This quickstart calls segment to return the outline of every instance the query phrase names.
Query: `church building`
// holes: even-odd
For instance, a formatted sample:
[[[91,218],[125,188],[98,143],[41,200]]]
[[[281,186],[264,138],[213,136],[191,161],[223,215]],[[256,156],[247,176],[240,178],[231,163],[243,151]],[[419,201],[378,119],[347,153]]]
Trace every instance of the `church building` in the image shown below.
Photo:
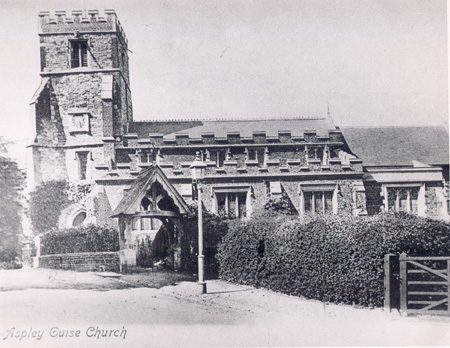
[[[133,122],[127,38],[115,11],[66,11],[39,12],[39,30],[41,70],[41,83],[31,101],[31,123],[28,166],[28,183],[31,190],[42,182],[53,180],[66,180],[73,184],[86,187],[84,199],[64,209],[59,220],[61,228],[91,223],[110,226],[118,230],[121,249],[133,249],[140,236],[154,238],[164,223],[175,229],[196,198],[193,188],[193,169],[202,168],[202,200],[205,209],[214,214],[235,218],[248,218],[271,200],[286,199],[299,214],[341,214],[364,215],[395,210],[440,219],[448,219],[448,132],[442,128],[338,128],[327,112],[320,117],[276,119],[225,119],[164,121],[152,119],[144,122]]]

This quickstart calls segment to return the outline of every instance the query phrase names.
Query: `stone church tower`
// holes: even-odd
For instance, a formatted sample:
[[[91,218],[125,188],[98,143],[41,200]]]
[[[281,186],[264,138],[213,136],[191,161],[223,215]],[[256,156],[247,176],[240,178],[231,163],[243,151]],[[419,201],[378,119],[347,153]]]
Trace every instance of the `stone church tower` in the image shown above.
[[[39,28],[41,71],[42,82],[31,101],[31,127],[28,166],[29,185],[31,189],[41,182],[51,180],[90,181],[97,164],[114,168],[116,162],[115,153],[115,141],[128,131],[128,127],[132,119],[132,107],[130,87],[127,39],[114,11],[106,10],[101,14],[95,11],[72,11],[71,15],[63,11],[57,11],[51,16],[49,12],[40,12],[39,17]]]

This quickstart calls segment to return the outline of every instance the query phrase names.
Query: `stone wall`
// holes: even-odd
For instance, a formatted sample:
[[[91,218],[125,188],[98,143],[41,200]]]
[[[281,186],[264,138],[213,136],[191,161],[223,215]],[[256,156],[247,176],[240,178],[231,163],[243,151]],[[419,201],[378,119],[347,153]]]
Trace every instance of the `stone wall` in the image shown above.
[[[34,147],[33,150],[33,160],[35,176],[34,181],[37,184],[41,182],[49,181],[54,180],[65,180],[69,177],[65,165],[65,154],[64,150],[60,148],[42,147]]]
[[[57,72],[66,70],[71,68],[69,56],[70,54],[70,43],[69,39],[74,39],[74,34],[60,35],[48,35],[40,37],[41,57],[41,62],[42,72]],[[101,34],[91,33],[87,36],[89,39],[88,62],[89,68],[105,69],[108,68],[115,68],[112,57],[115,52],[112,52],[117,49],[113,34]]]
[[[444,215],[446,210],[444,204],[446,204],[444,195],[442,185],[436,184],[426,184],[425,196],[426,208],[426,216],[433,218],[442,218],[446,217]]]
[[[99,252],[95,253],[82,253],[62,254],[39,256],[39,267],[44,268],[69,270],[80,271],[100,271],[119,272],[120,268],[120,261],[119,252]]]

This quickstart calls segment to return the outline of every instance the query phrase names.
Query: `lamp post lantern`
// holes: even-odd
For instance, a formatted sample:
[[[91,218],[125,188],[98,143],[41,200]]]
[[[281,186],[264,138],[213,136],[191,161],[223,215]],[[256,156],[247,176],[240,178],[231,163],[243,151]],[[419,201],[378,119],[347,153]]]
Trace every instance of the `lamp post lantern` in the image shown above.
[[[202,293],[206,293],[207,289],[206,287],[206,283],[204,279],[204,266],[203,243],[203,230],[202,207],[202,193],[201,182],[204,176],[206,165],[201,159],[200,152],[196,152],[196,157],[194,161],[190,166],[194,190],[197,189],[198,213],[198,283],[202,288]]]

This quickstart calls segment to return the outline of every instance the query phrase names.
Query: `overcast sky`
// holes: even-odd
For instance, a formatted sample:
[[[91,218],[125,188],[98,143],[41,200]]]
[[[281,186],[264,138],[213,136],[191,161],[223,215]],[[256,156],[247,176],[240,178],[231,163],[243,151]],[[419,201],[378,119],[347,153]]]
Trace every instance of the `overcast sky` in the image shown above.
[[[228,0],[89,1],[0,0],[0,43],[0,67],[1,95],[0,136],[15,140],[26,139],[30,99],[40,83],[39,40],[37,32],[39,10],[115,9],[129,40],[131,84],[135,120],[195,118],[271,118],[324,116],[329,105],[331,114],[337,126],[444,125],[448,120],[447,8],[445,0],[318,0],[272,1]]]

